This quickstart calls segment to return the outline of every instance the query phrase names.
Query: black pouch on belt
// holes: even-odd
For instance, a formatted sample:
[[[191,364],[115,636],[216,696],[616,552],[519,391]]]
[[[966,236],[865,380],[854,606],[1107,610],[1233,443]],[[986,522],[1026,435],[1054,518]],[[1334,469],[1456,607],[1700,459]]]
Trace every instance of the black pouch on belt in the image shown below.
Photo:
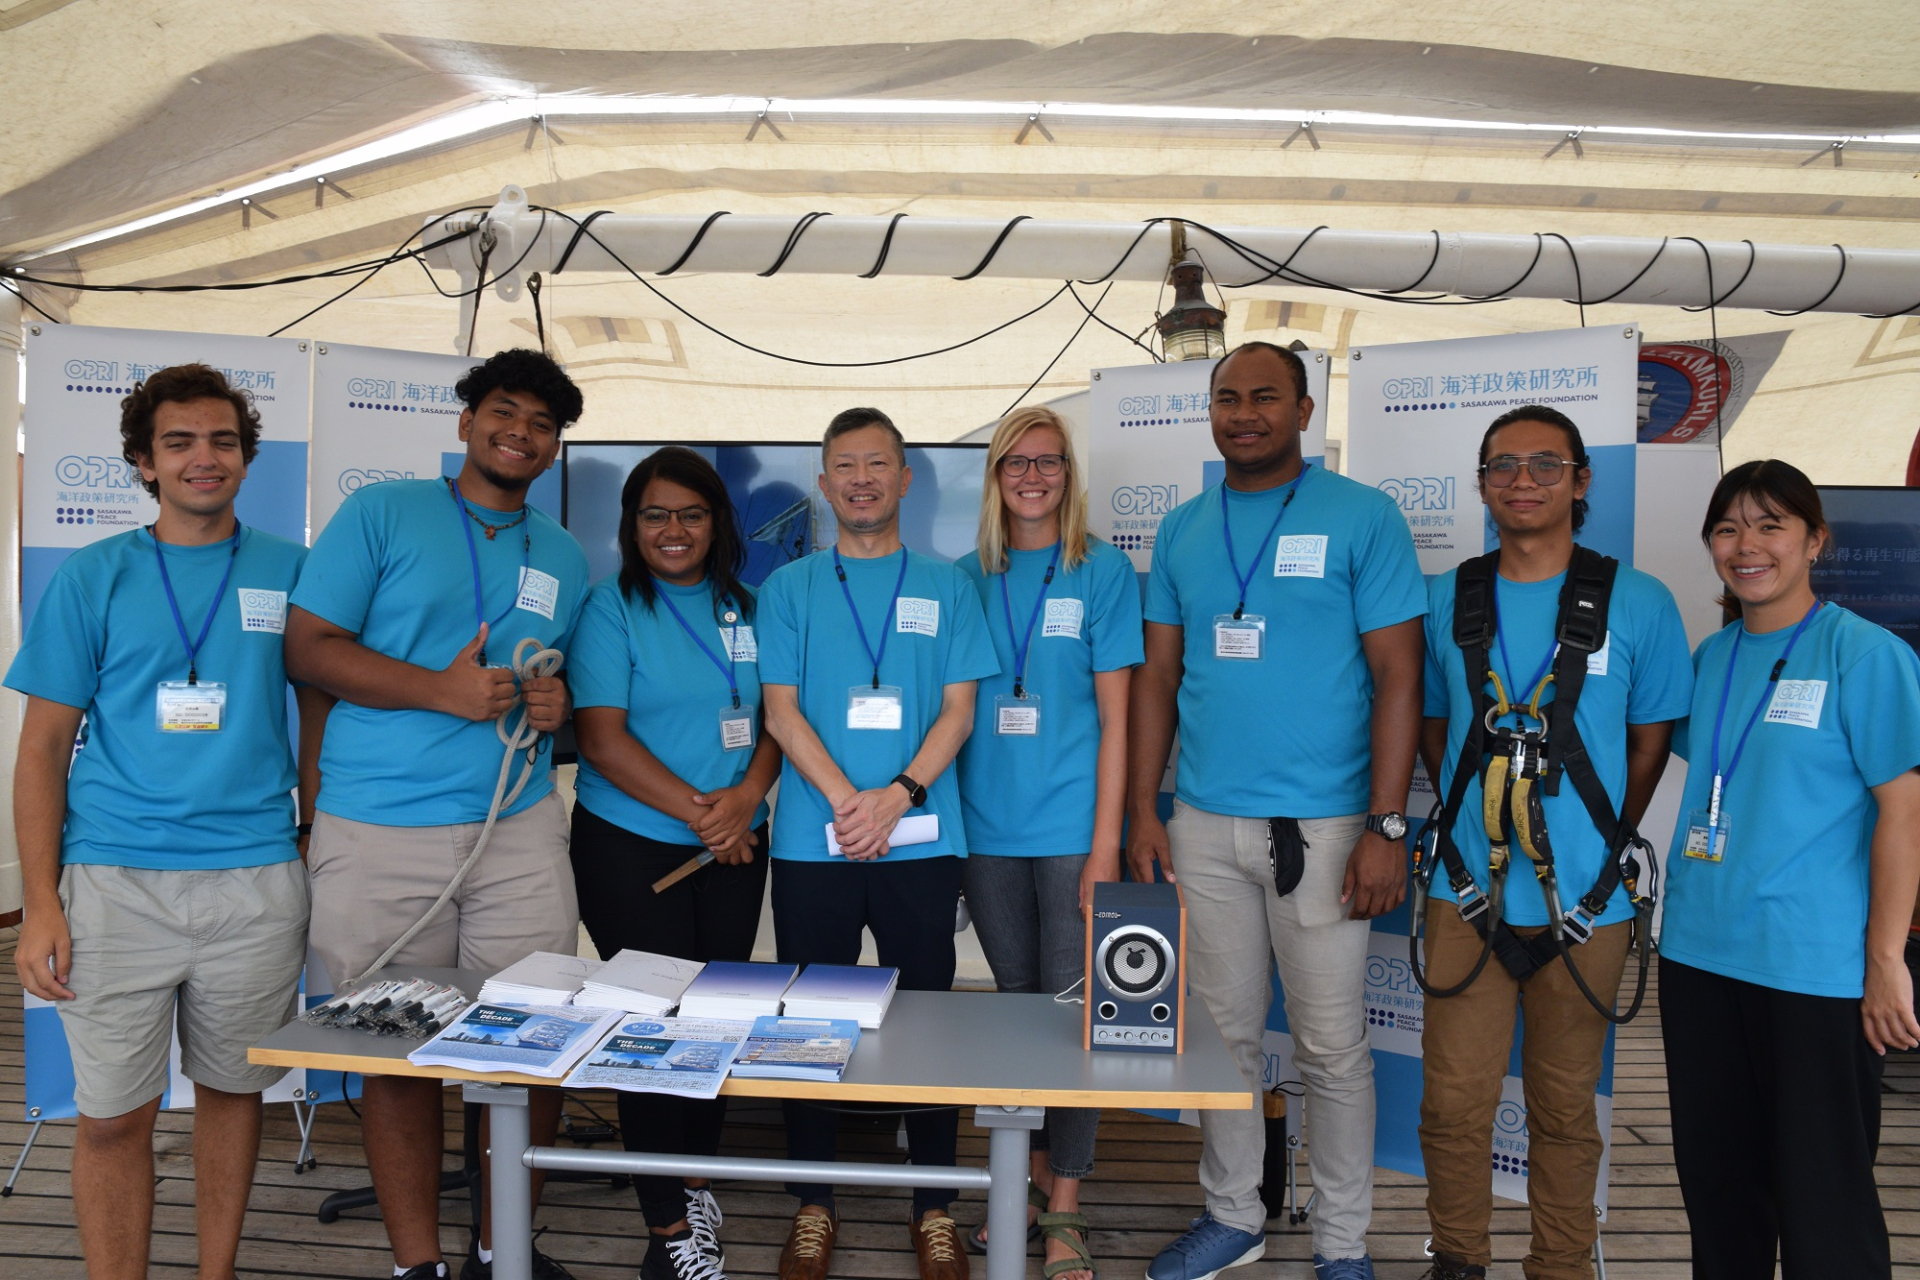
[[[1283,897],[1294,891],[1303,876],[1305,843],[1297,819],[1282,817],[1268,818],[1269,848],[1277,896]]]

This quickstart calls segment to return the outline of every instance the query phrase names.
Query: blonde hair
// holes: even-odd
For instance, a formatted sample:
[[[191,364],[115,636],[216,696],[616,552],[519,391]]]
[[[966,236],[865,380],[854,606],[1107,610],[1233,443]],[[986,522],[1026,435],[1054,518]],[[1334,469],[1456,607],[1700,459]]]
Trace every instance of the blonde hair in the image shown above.
[[[998,424],[988,448],[978,540],[980,563],[988,573],[1003,573],[1007,570],[1010,517],[1003,499],[999,482],[1001,461],[1030,429],[1049,426],[1059,434],[1065,463],[1063,502],[1057,512],[1062,570],[1071,571],[1088,557],[1087,501],[1068,424],[1055,410],[1042,406],[1031,406],[1010,411]]]

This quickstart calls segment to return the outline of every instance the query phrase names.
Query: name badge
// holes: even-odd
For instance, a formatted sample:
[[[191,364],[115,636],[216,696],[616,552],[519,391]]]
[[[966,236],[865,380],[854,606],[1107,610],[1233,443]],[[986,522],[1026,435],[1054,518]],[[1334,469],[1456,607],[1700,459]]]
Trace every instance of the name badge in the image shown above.
[[[1264,655],[1265,619],[1263,615],[1243,614],[1238,620],[1231,614],[1220,614],[1214,618],[1214,655],[1217,659],[1251,661],[1261,661]]]
[[[1002,694],[995,697],[995,731],[997,735],[1018,736],[1037,736],[1040,727],[1041,701],[1037,696],[1029,695],[1017,698],[1011,695]]]
[[[743,623],[736,626],[723,626],[719,628],[722,650],[730,653],[731,658],[737,662],[757,662],[757,641],[752,624]]]
[[[1069,598],[1059,598],[1046,600],[1044,619],[1041,631],[1042,638],[1060,637],[1077,639],[1081,637],[1085,608],[1083,600]]]
[[[527,567],[523,571],[515,608],[539,614],[550,621],[554,618],[559,588],[558,578],[544,572]]]
[[[1764,718],[1767,723],[1791,725],[1815,729],[1819,727],[1828,682],[1824,680],[1782,680],[1777,683],[1769,706]]]
[[[1723,860],[1729,832],[1728,814],[1723,809],[1716,829],[1711,824],[1711,812],[1705,808],[1689,811],[1687,835],[1683,851],[1685,857],[1717,864]],[[1713,840],[1709,849],[1709,837]]]
[[[755,723],[754,707],[748,706],[736,708],[729,705],[719,710],[720,741],[723,752],[732,752],[749,749],[754,745]]]
[[[188,683],[182,682],[159,682],[156,697],[156,728],[161,732],[217,732],[222,728],[227,695],[227,685],[217,682]]]
[[[1586,669],[1588,676],[1607,676],[1609,669],[1611,637],[1610,630],[1604,639],[1601,647],[1587,656]]]
[[[243,632],[257,632],[284,634],[286,621],[288,596],[285,591],[246,588],[242,587],[237,592]]]
[[[1277,540],[1273,576],[1285,577],[1324,578],[1329,538],[1325,535],[1292,534],[1280,536]]]
[[[938,635],[940,602],[934,599],[896,597],[896,633],[918,634],[933,637]]]
[[[848,701],[847,726],[849,730],[901,730],[903,726],[903,691],[897,686],[856,685],[849,690]]]

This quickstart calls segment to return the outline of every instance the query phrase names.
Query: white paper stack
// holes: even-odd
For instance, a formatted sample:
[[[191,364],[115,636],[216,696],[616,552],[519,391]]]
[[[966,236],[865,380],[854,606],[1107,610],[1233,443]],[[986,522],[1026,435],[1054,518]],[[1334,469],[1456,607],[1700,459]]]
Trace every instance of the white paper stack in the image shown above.
[[[481,987],[477,999],[486,1003],[555,1006],[567,1005],[584,983],[602,967],[602,962],[571,955],[537,951],[489,977]]]
[[[798,973],[797,965],[716,961],[708,963],[682,994],[679,1015],[684,1018],[752,1021],[764,1015],[778,1015],[783,995]]]
[[[874,1029],[880,1026],[898,984],[899,970],[892,968],[811,964],[786,992],[783,1002],[783,1014],[789,1018],[856,1020],[862,1029]]]
[[[664,1016],[678,1005],[687,987],[702,971],[704,963],[629,949],[619,952],[586,980],[573,1002],[578,1007],[615,1009],[637,1015]]]

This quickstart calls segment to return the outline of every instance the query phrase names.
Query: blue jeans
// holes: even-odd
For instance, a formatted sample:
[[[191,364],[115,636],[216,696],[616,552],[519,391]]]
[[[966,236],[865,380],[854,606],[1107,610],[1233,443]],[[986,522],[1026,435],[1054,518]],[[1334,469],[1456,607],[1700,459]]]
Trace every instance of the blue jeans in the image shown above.
[[[964,861],[964,888],[969,911],[1000,992],[1060,994],[1085,976],[1085,922],[1078,905],[1078,885],[1087,854],[1037,857],[994,856],[974,853]],[[1086,1178],[1092,1171],[1099,1110],[1094,1108],[1048,1108],[1042,1128],[1032,1138],[1032,1150],[1048,1152],[1049,1166],[1056,1177]]]

